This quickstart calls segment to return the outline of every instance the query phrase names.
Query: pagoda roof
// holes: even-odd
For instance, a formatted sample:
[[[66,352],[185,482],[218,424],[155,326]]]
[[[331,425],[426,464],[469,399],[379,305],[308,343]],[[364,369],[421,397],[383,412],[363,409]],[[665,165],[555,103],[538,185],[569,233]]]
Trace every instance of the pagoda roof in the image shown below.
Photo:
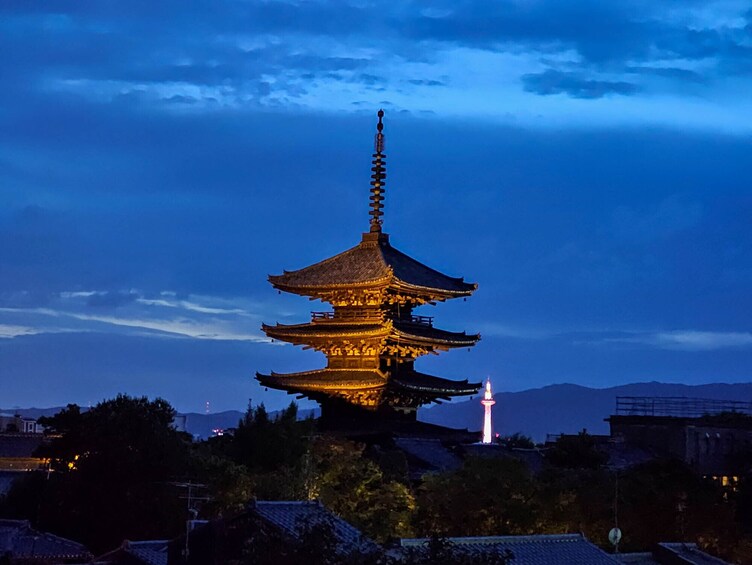
[[[300,339],[304,340],[334,338],[357,337],[365,338],[372,337],[386,337],[392,334],[408,341],[428,342],[451,347],[468,347],[474,345],[480,338],[479,334],[468,334],[464,332],[452,332],[435,328],[430,325],[397,320],[389,320],[382,324],[374,323],[365,324],[361,323],[309,323],[290,325],[277,324],[273,326],[262,324],[262,330],[271,337],[284,340],[289,339]]]
[[[376,389],[386,387],[390,380],[387,374],[377,369],[356,369],[348,368],[338,369],[326,368],[312,371],[284,374],[272,373],[268,375],[257,373],[256,378],[264,386],[290,392],[322,392],[342,390],[352,391]],[[482,383],[469,383],[467,379],[458,382],[413,371],[408,371],[392,377],[391,382],[400,388],[415,392],[445,397],[476,394]]]
[[[386,374],[376,369],[360,369],[352,368],[340,369],[327,368],[295,373],[282,374],[273,372],[269,375],[257,373],[256,378],[262,385],[277,389],[295,392],[335,390],[365,390],[381,388],[385,386],[388,378]]]
[[[381,287],[391,287],[414,293],[438,295],[442,299],[469,295],[476,290],[477,284],[464,282],[464,279],[450,277],[423,264],[392,247],[387,234],[379,233],[366,233],[359,244],[337,255],[302,269],[293,271],[286,271],[281,275],[272,275],[268,278],[275,288],[301,294],[331,289]]]

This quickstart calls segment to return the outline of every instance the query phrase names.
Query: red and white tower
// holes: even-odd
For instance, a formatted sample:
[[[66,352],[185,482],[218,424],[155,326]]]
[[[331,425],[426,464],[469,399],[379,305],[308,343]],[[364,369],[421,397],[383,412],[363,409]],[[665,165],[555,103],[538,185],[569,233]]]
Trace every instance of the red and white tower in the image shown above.
[[[483,436],[482,441],[483,444],[492,444],[492,423],[491,408],[496,403],[493,397],[491,389],[490,379],[487,379],[485,390],[484,397],[481,401],[485,411],[484,416]]]

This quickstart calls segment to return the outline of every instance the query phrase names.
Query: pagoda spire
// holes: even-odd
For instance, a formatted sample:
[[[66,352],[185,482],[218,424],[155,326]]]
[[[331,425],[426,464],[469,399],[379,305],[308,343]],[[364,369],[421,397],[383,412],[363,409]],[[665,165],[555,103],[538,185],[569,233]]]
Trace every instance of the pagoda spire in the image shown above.
[[[371,209],[369,213],[371,217],[370,224],[370,232],[375,233],[381,233],[383,211],[384,189],[386,174],[385,162],[386,156],[383,152],[384,148],[384,140],[382,119],[384,115],[384,111],[380,109],[378,112],[378,117],[377,132],[375,136],[375,152],[373,155],[372,168],[370,196],[370,205]]]

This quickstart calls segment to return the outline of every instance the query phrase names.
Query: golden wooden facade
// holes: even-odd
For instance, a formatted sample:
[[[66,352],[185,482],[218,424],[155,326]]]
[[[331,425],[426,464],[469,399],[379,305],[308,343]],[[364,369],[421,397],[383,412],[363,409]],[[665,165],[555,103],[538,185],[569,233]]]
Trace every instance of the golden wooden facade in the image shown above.
[[[379,112],[371,187],[370,229],[357,246],[306,268],[268,277],[276,289],[323,301],[333,306],[330,312],[313,312],[309,323],[289,325],[263,325],[262,329],[269,337],[325,353],[328,366],[319,370],[290,374],[257,374],[257,379],[265,386],[309,397],[320,402],[324,413],[346,405],[368,411],[378,411],[414,417],[417,407],[426,403],[477,392],[480,384],[445,379],[419,373],[414,368],[414,361],[421,356],[460,347],[470,347],[480,339],[480,335],[445,331],[433,327],[433,318],[413,315],[413,308],[473,294],[477,286],[462,279],[449,277],[422,264],[391,246],[388,235],[382,232],[383,199],[386,174],[383,150],[383,112]]]

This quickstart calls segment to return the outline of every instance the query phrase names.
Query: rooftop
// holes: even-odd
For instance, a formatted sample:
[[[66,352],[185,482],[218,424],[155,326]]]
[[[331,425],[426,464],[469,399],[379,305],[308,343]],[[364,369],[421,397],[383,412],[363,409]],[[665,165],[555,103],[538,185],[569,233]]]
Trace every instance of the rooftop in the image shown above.
[[[564,564],[593,565],[612,565],[619,562],[612,556],[606,553],[579,534],[558,534],[554,535],[504,536],[449,538],[450,542],[457,548],[473,554],[482,554],[495,553],[502,555],[508,549],[514,556],[512,563],[516,565],[560,565]],[[404,539],[400,541],[402,548],[425,548],[429,540],[423,537],[422,539]]]
[[[51,559],[79,559],[87,562],[92,556],[85,546],[76,542],[60,537],[33,529],[27,520],[14,520],[0,519],[0,556],[9,553],[11,557],[17,560],[33,557]]]
[[[464,282],[463,278],[454,278],[430,268],[392,247],[386,234],[373,234],[367,233],[358,245],[332,257],[305,268],[269,277],[270,282],[277,289],[304,294],[308,291],[324,290],[340,287],[391,287],[418,294],[427,292],[437,295],[436,299],[442,300],[453,297],[468,296],[477,289],[477,284]]]
[[[305,528],[321,524],[326,524],[331,526],[338,541],[339,549],[343,552],[348,552],[358,549],[376,547],[372,541],[362,535],[360,531],[328,510],[319,501],[255,501],[250,504],[249,509],[268,523],[278,528],[298,541]]]
[[[376,369],[357,369],[353,368],[341,369],[324,368],[317,370],[296,373],[284,374],[272,373],[268,375],[257,373],[257,378],[262,385],[283,390],[292,389],[296,392],[301,391],[335,390],[367,390],[385,387],[388,382],[387,375]],[[415,392],[443,395],[466,395],[475,394],[481,383],[469,383],[467,379],[460,381],[454,381],[413,371],[406,373],[393,375],[392,382],[402,388]]]

